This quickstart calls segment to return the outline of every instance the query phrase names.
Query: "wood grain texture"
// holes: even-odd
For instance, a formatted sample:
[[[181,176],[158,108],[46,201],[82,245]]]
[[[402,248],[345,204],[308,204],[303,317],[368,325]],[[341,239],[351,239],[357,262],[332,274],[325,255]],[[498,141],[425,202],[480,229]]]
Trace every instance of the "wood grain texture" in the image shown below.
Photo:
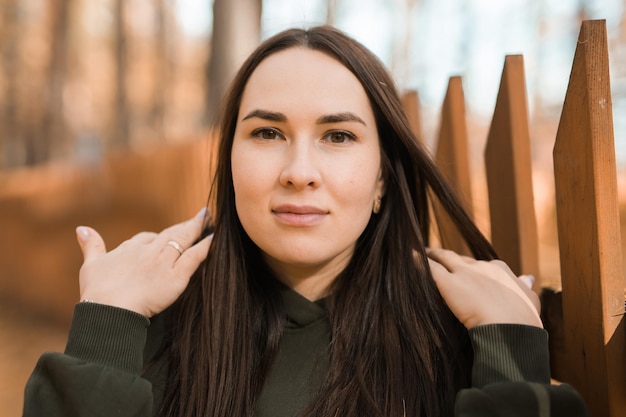
[[[472,204],[471,179],[468,150],[468,137],[466,123],[465,101],[461,77],[455,76],[450,78],[447,91],[442,108],[440,126],[436,146],[435,159],[439,169],[455,190],[469,214],[473,214]],[[464,255],[471,255],[471,252],[455,225],[445,211],[435,202],[433,208],[437,224],[441,246]]]
[[[423,133],[420,112],[420,105],[418,92],[414,90],[411,90],[404,93],[401,98],[402,104],[410,125],[412,131],[419,141],[423,143]]]
[[[555,370],[556,377],[575,386],[586,400],[593,416],[626,416],[626,329],[624,323],[624,281],[622,268],[620,227],[618,206],[615,156],[606,26],[604,21],[584,21],[581,28],[554,149],[554,157],[557,215],[563,294],[563,311],[565,351],[558,353],[563,355],[567,366]]]
[[[538,241],[536,220],[535,215],[527,103],[523,57],[519,55],[506,56],[499,90],[485,150],[485,160],[491,223],[491,241],[500,258],[506,262],[516,274],[531,274],[538,277]]]

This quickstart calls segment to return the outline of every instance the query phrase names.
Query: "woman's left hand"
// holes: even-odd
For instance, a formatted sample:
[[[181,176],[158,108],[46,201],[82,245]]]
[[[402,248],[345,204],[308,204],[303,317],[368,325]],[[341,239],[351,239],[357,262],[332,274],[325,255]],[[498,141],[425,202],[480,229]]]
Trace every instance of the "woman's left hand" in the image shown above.
[[[461,256],[449,250],[441,249],[428,249],[427,253],[432,274],[438,288],[448,306],[455,315],[468,329],[480,325],[500,323],[519,324],[543,327],[539,314],[540,306],[538,297],[523,281],[516,276],[504,262],[498,260],[488,261],[479,261],[469,257]]]

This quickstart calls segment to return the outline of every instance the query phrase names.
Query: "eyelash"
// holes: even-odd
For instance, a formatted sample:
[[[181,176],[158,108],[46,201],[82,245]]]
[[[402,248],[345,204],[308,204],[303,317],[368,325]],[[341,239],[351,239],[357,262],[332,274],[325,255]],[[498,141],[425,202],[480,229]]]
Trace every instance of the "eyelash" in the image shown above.
[[[251,135],[259,139],[264,140],[274,140],[278,138],[282,138],[284,136],[278,130],[271,128],[260,128],[255,130],[254,130]],[[275,137],[273,138],[267,138],[262,136],[267,133],[271,133],[275,135]]]
[[[343,144],[349,142],[356,141],[356,136],[353,134],[346,131],[340,130],[333,130],[326,133],[323,137],[323,141],[333,144]],[[284,137],[281,132],[273,128],[260,128],[253,131],[251,135],[262,140],[272,140],[279,139]],[[346,140],[343,142],[334,142],[331,140],[332,136],[338,134],[342,135]],[[269,133],[274,135],[274,138],[263,137],[263,135]]]
[[[333,131],[328,132],[324,135],[324,139],[328,142],[334,144],[342,144],[347,142],[351,142],[356,140],[356,136],[346,131],[340,130],[335,130]],[[346,140],[345,142],[337,143],[338,142],[333,142],[329,139],[334,135],[336,135],[339,134],[343,135]]]

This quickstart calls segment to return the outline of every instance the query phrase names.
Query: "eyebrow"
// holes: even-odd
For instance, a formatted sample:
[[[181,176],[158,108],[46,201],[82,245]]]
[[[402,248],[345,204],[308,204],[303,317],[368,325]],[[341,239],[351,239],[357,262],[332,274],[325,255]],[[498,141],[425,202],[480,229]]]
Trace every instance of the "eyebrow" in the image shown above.
[[[353,113],[349,112],[339,112],[341,113],[330,114],[321,116],[316,120],[316,124],[329,124],[343,122],[357,122],[367,126],[365,122],[360,117]],[[257,109],[252,111],[242,118],[242,121],[252,118],[259,118],[270,121],[277,122],[287,122],[287,116],[283,113],[264,110],[260,109]]]
[[[282,113],[269,111],[265,110],[257,109],[249,113],[249,114],[242,118],[242,121],[252,118],[259,118],[270,121],[279,122],[286,122],[288,117]]]
[[[343,122],[357,122],[362,124],[366,126],[366,123],[359,117],[355,114],[350,112],[340,112],[342,113],[331,114],[322,116],[317,119],[316,124],[325,124]]]

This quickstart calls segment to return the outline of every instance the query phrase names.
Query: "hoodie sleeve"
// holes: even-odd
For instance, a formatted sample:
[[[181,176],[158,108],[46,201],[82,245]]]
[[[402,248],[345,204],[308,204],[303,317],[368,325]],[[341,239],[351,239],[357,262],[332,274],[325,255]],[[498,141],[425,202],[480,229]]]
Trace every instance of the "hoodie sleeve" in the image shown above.
[[[138,314],[124,309],[91,303],[78,303],[75,308],[65,353],[46,353],[41,356],[25,387],[23,417],[45,416],[91,416],[150,417],[153,413],[152,384],[139,375],[143,366],[143,354],[150,320]]]
[[[455,406],[455,417],[548,417],[557,416],[588,417],[589,413],[580,395],[568,384],[552,385],[550,375],[547,331],[536,327],[508,324],[493,325],[478,326],[469,331],[474,351],[474,360],[472,372],[472,388],[462,390],[458,393]]]

